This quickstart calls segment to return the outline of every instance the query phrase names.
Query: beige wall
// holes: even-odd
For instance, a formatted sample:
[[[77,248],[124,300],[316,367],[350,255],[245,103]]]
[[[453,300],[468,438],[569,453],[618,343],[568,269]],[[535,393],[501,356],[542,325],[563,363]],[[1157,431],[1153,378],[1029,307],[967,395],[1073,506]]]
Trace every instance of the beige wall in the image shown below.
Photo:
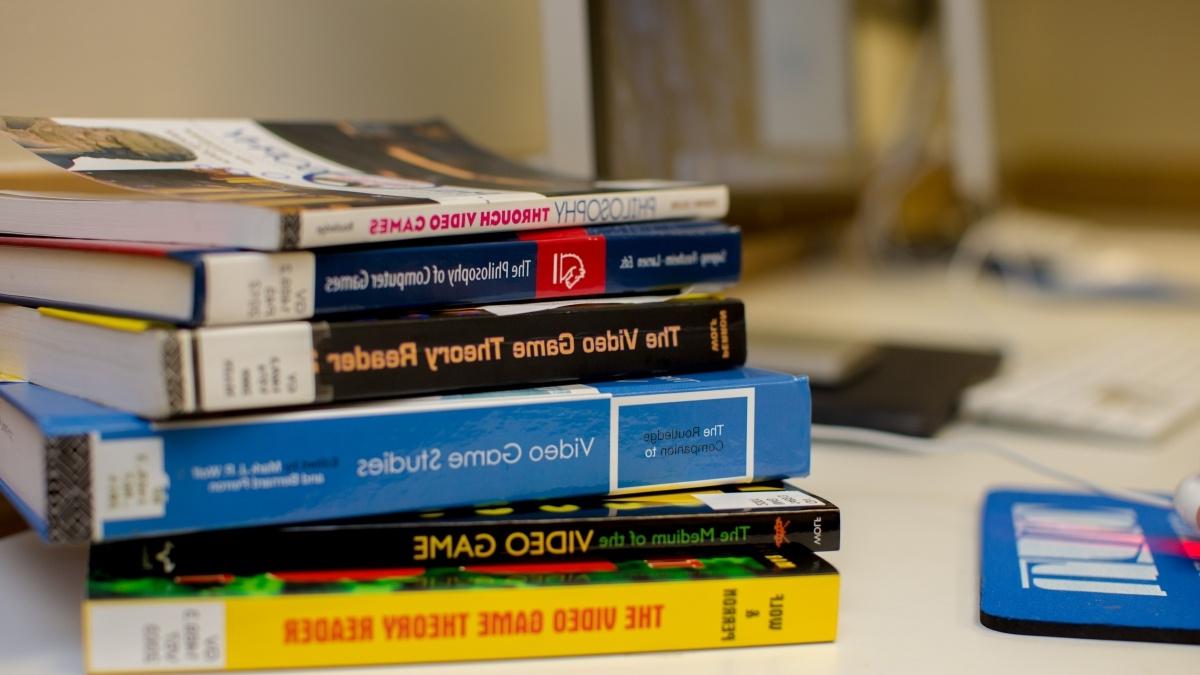
[[[42,116],[221,116],[316,119],[331,118],[400,119],[441,114],[478,141],[511,155],[530,155],[544,150],[546,121],[538,0],[408,2],[397,0],[99,0],[2,0],[0,16],[0,114]],[[0,163],[19,157],[19,150],[0,143]]]

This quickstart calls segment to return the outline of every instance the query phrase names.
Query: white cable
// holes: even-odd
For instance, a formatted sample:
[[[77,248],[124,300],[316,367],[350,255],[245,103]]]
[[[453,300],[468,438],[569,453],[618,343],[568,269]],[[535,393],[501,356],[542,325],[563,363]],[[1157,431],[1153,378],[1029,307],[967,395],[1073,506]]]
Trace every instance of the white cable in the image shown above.
[[[920,454],[937,455],[975,450],[993,454],[1064,483],[1072,484],[1098,494],[1119,500],[1168,509],[1172,509],[1172,501],[1168,498],[1135,491],[1107,487],[1077,475],[1045,465],[1011,448],[993,442],[963,440],[939,441],[874,430],[831,425],[813,424],[812,429],[812,441],[860,445]]]
[[[817,441],[860,445],[911,452],[918,454],[944,454],[950,450],[937,447],[935,443],[930,440],[875,430],[854,427],[818,424],[812,424],[812,441]]]

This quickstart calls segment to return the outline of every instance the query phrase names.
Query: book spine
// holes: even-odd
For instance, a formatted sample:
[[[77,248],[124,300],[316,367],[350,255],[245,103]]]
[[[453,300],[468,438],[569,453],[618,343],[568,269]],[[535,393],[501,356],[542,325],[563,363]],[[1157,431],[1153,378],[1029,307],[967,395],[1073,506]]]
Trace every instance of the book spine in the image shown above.
[[[317,392],[322,401],[353,400],[488,387],[497,388],[720,369],[741,365],[745,359],[744,309],[739,301],[713,301],[580,305],[547,311],[499,316],[490,315],[321,325],[314,343]],[[725,327],[714,340],[718,325]]]
[[[92,546],[91,565],[116,578],[134,578],[149,575],[171,577],[320,569],[389,568],[435,565],[492,564],[584,559],[594,556],[628,555],[647,557],[656,552],[687,549],[715,556],[715,549],[749,545],[781,549],[799,546],[814,552],[838,550],[840,533],[839,509],[833,506],[795,511],[732,512],[685,516],[624,517],[594,518],[578,522],[547,520],[439,522],[435,520],[392,523],[373,523],[368,526],[324,526],[250,530],[119,541]],[[567,512],[570,503],[548,505]]]
[[[194,336],[199,411],[213,411],[390,397],[481,388],[497,388],[730,368],[745,361],[744,309],[740,302],[729,300],[578,305],[517,314],[497,315],[489,313],[334,323],[285,323],[243,327],[196,329]]]
[[[694,187],[624,191],[564,197],[551,196],[484,203],[437,204],[396,207],[367,207],[348,209],[302,211],[299,217],[296,248],[307,248],[468,234],[692,218],[699,219],[723,218],[728,209],[728,188],[722,185],[699,185]]]
[[[306,252],[272,253],[240,252],[225,252],[200,256],[201,275],[194,307],[195,323],[213,325],[299,320],[313,317],[316,297],[315,278],[316,263],[314,254]]]
[[[810,402],[806,379],[777,376],[758,378],[736,370],[700,389],[682,387],[665,377],[635,395],[611,395],[589,387],[574,387],[563,393],[538,392],[393,401],[382,404],[159,425],[154,435],[97,439],[92,446],[93,467],[113,467],[111,471],[93,470],[93,485],[122,485],[135,477],[151,494],[114,513],[104,505],[92,507],[98,516],[92,536],[96,541],[224,528],[247,527],[366,516],[404,511],[473,506],[482,502],[548,499],[773,479],[808,474],[810,453],[807,419]],[[688,437],[655,441],[666,429]]]
[[[313,326],[306,322],[286,322],[281,323],[221,328],[201,328],[190,332],[176,331],[182,335],[189,335],[192,348],[192,371],[194,379],[194,407],[183,412],[208,412],[313,403],[317,399],[313,360],[314,351]]]
[[[434,306],[473,305],[536,299],[641,292],[703,284],[717,286],[735,283],[740,273],[740,230],[713,223],[674,223],[603,228],[570,228],[525,234],[520,238],[465,242],[447,245],[399,246],[319,253],[303,252],[275,253],[235,252],[176,256],[199,267],[191,324],[209,326],[296,320],[343,312]]]
[[[734,228],[676,223],[673,231],[663,227],[629,228],[609,237],[602,228],[557,230],[518,239],[413,247],[391,247],[318,254],[316,261],[316,315],[376,309],[497,303],[523,300],[650,291],[667,288],[681,288],[700,283],[727,284],[736,281],[740,270],[740,233]]]
[[[834,574],[707,580],[568,585],[549,588],[506,588],[346,594],[311,594],[186,601],[87,601],[83,610],[85,658],[90,673],[147,672],[187,669],[244,669],[416,663],[776,645],[832,641],[836,635],[839,578]]]

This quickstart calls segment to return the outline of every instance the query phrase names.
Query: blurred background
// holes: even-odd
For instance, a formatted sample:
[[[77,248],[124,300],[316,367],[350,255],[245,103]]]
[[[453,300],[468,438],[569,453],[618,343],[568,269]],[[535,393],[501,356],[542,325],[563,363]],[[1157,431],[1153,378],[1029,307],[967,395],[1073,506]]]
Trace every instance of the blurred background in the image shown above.
[[[970,672],[1012,673],[1042,662],[1049,672],[1200,672],[1179,646],[994,636],[975,623],[981,581],[979,544],[996,536],[981,525],[978,508],[993,485],[1065,487],[1071,474],[1103,486],[1169,495],[1181,477],[1200,472],[1200,142],[1200,0],[88,0],[0,0],[0,115],[62,117],[226,117],[277,120],[446,120],[483,147],[544,168],[611,179],[670,178],[728,183],[732,207],[725,221],[743,227],[743,280],[730,294],[746,303],[750,365],[809,374],[813,399],[813,467],[804,489],[835,499],[850,526],[833,561],[842,572],[842,642],[801,653],[777,650],[693,657],[699,673],[739,672],[748,657],[768,671],[860,672],[948,673],[970,658]],[[0,562],[14,589],[0,671],[37,669],[48,648],[76,669],[77,598],[81,556],[33,557],[23,519],[0,497]],[[1072,588],[1112,575],[1114,593],[1158,591],[1172,560],[1149,543],[1135,545],[1137,557],[1081,562],[1030,536],[1036,555],[1020,561],[1021,573],[1043,563]],[[53,167],[0,138],[0,187],[39,184]],[[544,671],[640,673],[690,657],[672,653],[653,660],[542,661]],[[899,433],[930,441],[841,432],[826,425]],[[488,672],[527,673],[538,666],[521,660]],[[1171,425],[1142,437],[1136,430],[1169,417]]]
[[[763,267],[845,241],[847,227],[869,253],[945,251],[984,207],[999,203],[1072,211],[1148,208],[1187,212],[1200,207],[1200,80],[1191,71],[1199,59],[1200,4],[1184,0],[1131,3],[1120,0],[745,0],[446,1],[442,2],[285,0],[73,3],[68,0],[3,0],[0,27],[0,88],[5,114],[75,116],[228,116],[288,119],[445,117],[477,140],[503,153],[573,172],[618,177],[677,177],[726,181],[735,189],[732,219],[751,231],[750,251],[771,251]],[[38,166],[8,145],[0,146],[0,169]]]
[[[1039,259],[1063,255],[1063,243],[1098,225],[1193,229],[1200,202],[1200,81],[1192,71],[1200,59],[1200,4],[1189,0],[801,0],[529,0],[416,2],[400,0],[206,0],[152,1],[0,0],[0,109],[12,115],[89,117],[218,116],[276,119],[447,119],[477,141],[507,155],[570,173],[616,178],[666,177],[726,182],[732,189],[731,221],[745,227],[749,279],[811,255],[836,255],[858,264],[948,258],[971,243],[976,257]],[[1072,260],[1071,273],[1141,282],[1154,261]],[[43,165],[0,140],[0,171],[37,171]]]

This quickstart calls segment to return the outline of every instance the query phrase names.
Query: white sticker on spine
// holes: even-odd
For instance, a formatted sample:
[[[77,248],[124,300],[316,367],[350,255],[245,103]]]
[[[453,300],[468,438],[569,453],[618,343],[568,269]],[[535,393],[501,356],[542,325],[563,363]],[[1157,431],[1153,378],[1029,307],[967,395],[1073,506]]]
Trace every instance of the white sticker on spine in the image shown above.
[[[223,669],[226,665],[225,608],[221,601],[206,602],[153,602],[119,603],[91,602],[85,605],[89,672],[170,671]]]
[[[772,509],[820,506],[825,503],[801,490],[788,489],[775,491],[757,491],[718,493],[702,493],[693,495],[712,509],[718,511],[752,509]]]
[[[160,438],[133,438],[135,439],[94,440],[92,457],[93,533],[96,538],[102,537],[104,522],[164,517],[168,496],[169,478],[164,469],[162,444]]]
[[[205,277],[205,321],[209,324],[226,324],[304,319],[313,316],[315,287],[315,258],[311,252],[277,253],[261,253],[245,252],[212,254],[204,257]]]
[[[205,411],[214,411],[311,403],[315,400],[315,378],[313,372],[313,346],[310,323],[282,323],[242,327],[199,329],[195,331],[196,369],[200,395],[200,408]]]

